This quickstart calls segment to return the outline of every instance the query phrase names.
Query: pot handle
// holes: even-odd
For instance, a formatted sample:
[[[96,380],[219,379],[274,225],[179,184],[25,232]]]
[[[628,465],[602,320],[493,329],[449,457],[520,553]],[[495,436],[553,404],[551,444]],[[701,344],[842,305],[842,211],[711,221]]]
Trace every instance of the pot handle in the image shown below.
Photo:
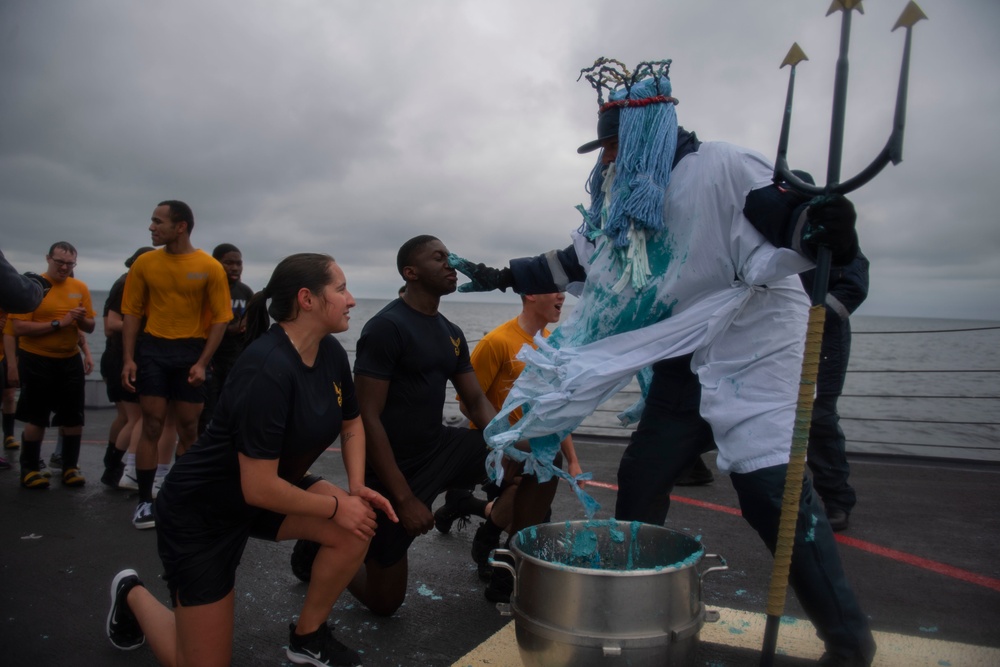
[[[496,556],[502,556],[507,558],[511,561],[515,560],[514,554],[511,550],[503,548],[496,548],[490,551],[488,558],[488,563],[493,567],[507,570],[513,576],[513,584],[512,599],[517,597],[518,587],[517,574],[512,564],[506,560],[497,560]]]
[[[729,569],[726,561],[724,557],[718,554],[705,554],[703,558],[706,559],[717,559],[720,563],[720,565],[709,568],[699,574],[699,579],[703,580],[706,575],[714,572],[725,571]]]

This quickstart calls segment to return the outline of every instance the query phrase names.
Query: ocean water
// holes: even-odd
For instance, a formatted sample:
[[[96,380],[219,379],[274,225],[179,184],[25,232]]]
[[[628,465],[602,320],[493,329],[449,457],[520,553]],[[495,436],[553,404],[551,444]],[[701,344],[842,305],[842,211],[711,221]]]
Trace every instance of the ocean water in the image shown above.
[[[1000,462],[1000,322],[864,316],[852,318],[853,338],[851,360],[839,409],[850,452],[870,454],[923,456]],[[449,297],[442,300],[441,313],[464,330],[471,347],[494,327],[518,314],[519,303],[502,304],[460,301]],[[578,428],[578,434],[625,440],[630,431],[620,425],[616,415],[637,400],[638,388],[635,382],[600,408]],[[360,299],[352,312],[350,329],[336,336],[352,358],[362,327],[388,300]],[[104,346],[103,326],[99,316],[97,329],[88,339],[97,365]],[[107,292],[93,292],[94,307],[100,314]],[[446,405],[445,417],[459,417],[457,403]],[[565,312],[570,311],[572,299],[568,299]]]

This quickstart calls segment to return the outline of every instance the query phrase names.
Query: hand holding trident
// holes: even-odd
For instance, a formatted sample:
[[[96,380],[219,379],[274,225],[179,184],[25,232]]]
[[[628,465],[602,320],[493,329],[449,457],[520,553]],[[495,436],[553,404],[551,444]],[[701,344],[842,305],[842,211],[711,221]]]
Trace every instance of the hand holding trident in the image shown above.
[[[864,14],[860,0],[833,0],[826,16],[839,10],[842,14],[840,45],[836,69],[826,186],[815,186],[800,179],[789,169],[786,158],[796,67],[802,61],[808,59],[797,43],[793,44],[780,67],[790,65],[790,74],[773,180],[803,194],[819,197],[852,192],[871,180],[890,162],[897,165],[902,159],[902,151],[912,31],[913,24],[927,17],[912,0],[907,4],[892,30],[903,27],[906,33],[892,132],[885,146],[873,162],[855,176],[841,183],[840,177],[847,90],[848,56],[852,10]],[[773,665],[780,619],[783,613],[795,534],[819,361],[825,317],[825,302],[831,262],[831,250],[820,245],[818,255],[795,421],[767,608],[767,616],[760,666],[767,667]]]

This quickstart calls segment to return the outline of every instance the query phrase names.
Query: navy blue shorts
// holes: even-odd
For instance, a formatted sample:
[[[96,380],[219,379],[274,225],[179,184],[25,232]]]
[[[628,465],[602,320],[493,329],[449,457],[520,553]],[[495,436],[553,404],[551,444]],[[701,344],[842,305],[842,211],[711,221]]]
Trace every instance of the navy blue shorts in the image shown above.
[[[440,493],[450,488],[471,488],[488,480],[485,465],[489,450],[485,442],[482,431],[464,428],[444,427],[438,443],[429,443],[423,456],[396,461],[414,495],[430,509],[433,502]],[[372,559],[382,567],[389,567],[402,560],[415,537],[409,535],[400,523],[393,523],[382,511],[377,511],[377,528],[365,560]],[[387,495],[387,490],[370,469],[366,475],[366,486]]]
[[[205,339],[195,338],[170,340],[147,335],[138,338],[136,355],[137,370],[135,386],[139,396],[155,396],[173,400],[194,403],[204,403],[208,385],[207,381],[196,387],[189,385],[188,380],[189,370],[198,360],[204,349]]]
[[[236,572],[249,537],[275,542],[280,526],[287,516],[267,510],[255,509],[246,521],[235,523],[221,523],[191,507],[176,508],[164,507],[169,501],[162,492],[154,502],[158,550],[164,569],[163,578],[167,584],[172,604],[188,607],[213,603],[222,599],[234,589]],[[323,478],[307,474],[296,485],[304,491]]]
[[[78,354],[67,358],[51,358],[22,351],[18,355],[18,366],[21,386],[16,413],[16,420],[44,428],[50,426],[76,427],[84,425],[85,377],[82,357]]]

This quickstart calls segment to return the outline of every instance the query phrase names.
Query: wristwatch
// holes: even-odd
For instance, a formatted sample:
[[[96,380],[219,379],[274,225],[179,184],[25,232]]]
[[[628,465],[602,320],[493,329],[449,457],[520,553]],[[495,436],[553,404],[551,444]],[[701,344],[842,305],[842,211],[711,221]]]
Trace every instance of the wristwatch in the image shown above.
[[[50,324],[53,330],[56,330],[60,329],[61,325],[59,320],[52,320]]]

